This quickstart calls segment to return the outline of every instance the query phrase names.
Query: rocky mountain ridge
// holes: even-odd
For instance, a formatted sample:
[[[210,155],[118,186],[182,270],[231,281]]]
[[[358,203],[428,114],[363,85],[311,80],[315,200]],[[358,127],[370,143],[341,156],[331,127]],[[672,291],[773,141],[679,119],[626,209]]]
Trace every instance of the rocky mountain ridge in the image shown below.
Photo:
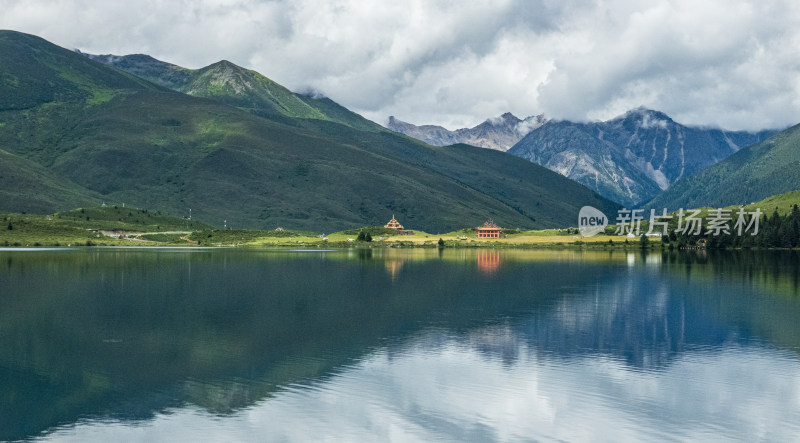
[[[393,116],[389,117],[386,127],[391,130],[413,137],[435,146],[443,146],[460,143],[502,151],[507,151],[528,133],[544,124],[547,120],[544,115],[531,116],[524,119],[520,119],[510,113],[505,113],[498,117],[489,119],[472,128],[463,128],[451,131],[441,126],[431,125],[425,125],[419,126],[399,120]]]
[[[528,134],[507,152],[546,167],[593,189],[603,196],[628,206],[648,201],[680,179],[690,176],[724,159],[745,147],[763,141],[776,131],[767,130],[756,133],[687,126],[678,123],[662,112],[641,108],[637,108],[609,121],[582,123],[567,121],[550,121]]]

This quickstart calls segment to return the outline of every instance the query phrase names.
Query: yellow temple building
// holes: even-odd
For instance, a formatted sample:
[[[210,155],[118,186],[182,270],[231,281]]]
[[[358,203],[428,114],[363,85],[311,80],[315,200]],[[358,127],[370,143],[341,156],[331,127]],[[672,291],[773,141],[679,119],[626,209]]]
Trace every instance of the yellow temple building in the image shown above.
[[[404,229],[402,225],[398,222],[393,213],[392,219],[383,227],[396,230],[401,231]]]
[[[391,220],[383,227],[391,229],[398,231],[402,235],[414,235],[414,231],[410,230],[404,230],[404,228],[396,219],[394,215],[393,215]]]
[[[478,238],[500,238],[501,233],[502,229],[493,222],[491,221],[487,221],[481,226],[477,228],[478,234]]]

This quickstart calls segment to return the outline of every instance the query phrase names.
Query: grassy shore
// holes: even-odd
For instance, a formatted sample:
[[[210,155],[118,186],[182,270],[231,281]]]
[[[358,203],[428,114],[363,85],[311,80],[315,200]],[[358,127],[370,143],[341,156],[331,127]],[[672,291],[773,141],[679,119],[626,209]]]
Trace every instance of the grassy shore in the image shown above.
[[[503,239],[479,239],[475,228],[437,234],[415,230],[413,235],[404,235],[381,226],[370,226],[327,234],[304,231],[280,230],[238,230],[218,229],[187,218],[163,214],[159,211],[111,206],[91,207],[48,215],[38,215],[0,212],[0,247],[81,246],[210,246],[238,247],[393,248],[399,247],[416,248],[436,248],[441,238],[444,248],[590,248],[599,249],[645,247],[650,248],[661,247],[661,237],[649,237],[646,245],[641,245],[641,239],[607,234],[615,232],[613,226],[607,227],[605,233],[586,238],[581,236],[575,228],[540,230],[535,231],[508,229],[503,231]],[[748,212],[759,208],[766,214],[776,211],[783,215],[790,213],[793,205],[800,203],[800,190],[767,198],[744,207]],[[372,241],[358,241],[361,232],[369,235]],[[706,217],[710,208],[701,208],[700,217]],[[677,217],[674,213],[670,228],[675,229]],[[641,224],[642,232],[647,232],[647,220]],[[739,207],[729,207],[733,213]]]
[[[502,239],[479,239],[474,228],[437,235],[415,230],[413,235],[401,235],[395,231],[375,226],[325,234],[303,231],[279,230],[229,230],[218,229],[187,219],[145,210],[117,207],[102,207],[81,209],[49,215],[40,215],[13,213],[0,213],[0,247],[114,246],[174,246],[275,247],[378,248],[382,247],[435,248],[441,239],[445,247],[452,248],[490,247],[495,248],[605,248],[639,244],[639,239],[605,235],[583,238],[573,229],[529,231],[508,230]],[[372,241],[358,240],[361,231],[369,233]]]
[[[159,211],[111,206],[93,208],[84,208],[48,215],[42,215],[19,213],[0,213],[0,246],[24,247],[55,246],[88,246],[105,245],[109,246],[132,245],[190,244],[179,238],[199,229],[209,229],[209,226],[195,221],[163,214]]]

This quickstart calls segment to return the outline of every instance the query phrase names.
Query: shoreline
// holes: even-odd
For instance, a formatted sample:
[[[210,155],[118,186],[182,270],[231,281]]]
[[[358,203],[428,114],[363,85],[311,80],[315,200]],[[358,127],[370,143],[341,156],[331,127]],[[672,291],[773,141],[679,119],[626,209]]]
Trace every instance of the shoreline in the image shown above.
[[[280,250],[301,252],[308,251],[329,252],[347,250],[386,250],[390,249],[469,250],[485,249],[498,250],[536,250],[611,251],[683,252],[724,251],[785,251],[800,250],[800,248],[688,248],[670,247],[655,241],[644,248],[637,242],[608,244],[595,242],[596,243],[511,243],[477,242],[467,244],[439,246],[435,244],[402,244],[402,242],[340,243],[268,244],[227,244],[205,245],[156,243],[144,245],[137,242],[139,244],[129,244],[119,243],[113,244],[99,243],[90,245],[80,244],[58,245],[21,245],[0,246],[0,252],[66,251],[88,249],[132,249],[147,250],[147,249],[196,251],[222,249]]]

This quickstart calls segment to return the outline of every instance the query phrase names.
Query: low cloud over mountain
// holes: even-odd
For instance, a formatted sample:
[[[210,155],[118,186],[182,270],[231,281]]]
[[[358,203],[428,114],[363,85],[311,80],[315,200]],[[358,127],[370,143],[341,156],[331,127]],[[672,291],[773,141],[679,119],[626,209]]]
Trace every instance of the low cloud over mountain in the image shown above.
[[[800,115],[800,63],[795,53],[800,36],[800,6],[795,2],[780,0],[766,3],[749,0],[691,2],[687,0],[558,2],[509,0],[460,4],[443,1],[369,2],[346,1],[322,3],[309,0],[260,2],[204,0],[188,3],[148,2],[147,6],[116,0],[102,2],[36,0],[4,4],[0,27],[38,34],[60,45],[96,53],[144,53],[195,69],[223,59],[264,72],[291,90],[320,89],[333,100],[375,121],[385,122],[391,114],[412,122],[425,122],[450,128],[473,127],[486,117],[509,111],[521,116],[541,111],[552,118],[579,121],[607,120],[637,106],[660,109],[685,124],[743,130],[787,127]]]

